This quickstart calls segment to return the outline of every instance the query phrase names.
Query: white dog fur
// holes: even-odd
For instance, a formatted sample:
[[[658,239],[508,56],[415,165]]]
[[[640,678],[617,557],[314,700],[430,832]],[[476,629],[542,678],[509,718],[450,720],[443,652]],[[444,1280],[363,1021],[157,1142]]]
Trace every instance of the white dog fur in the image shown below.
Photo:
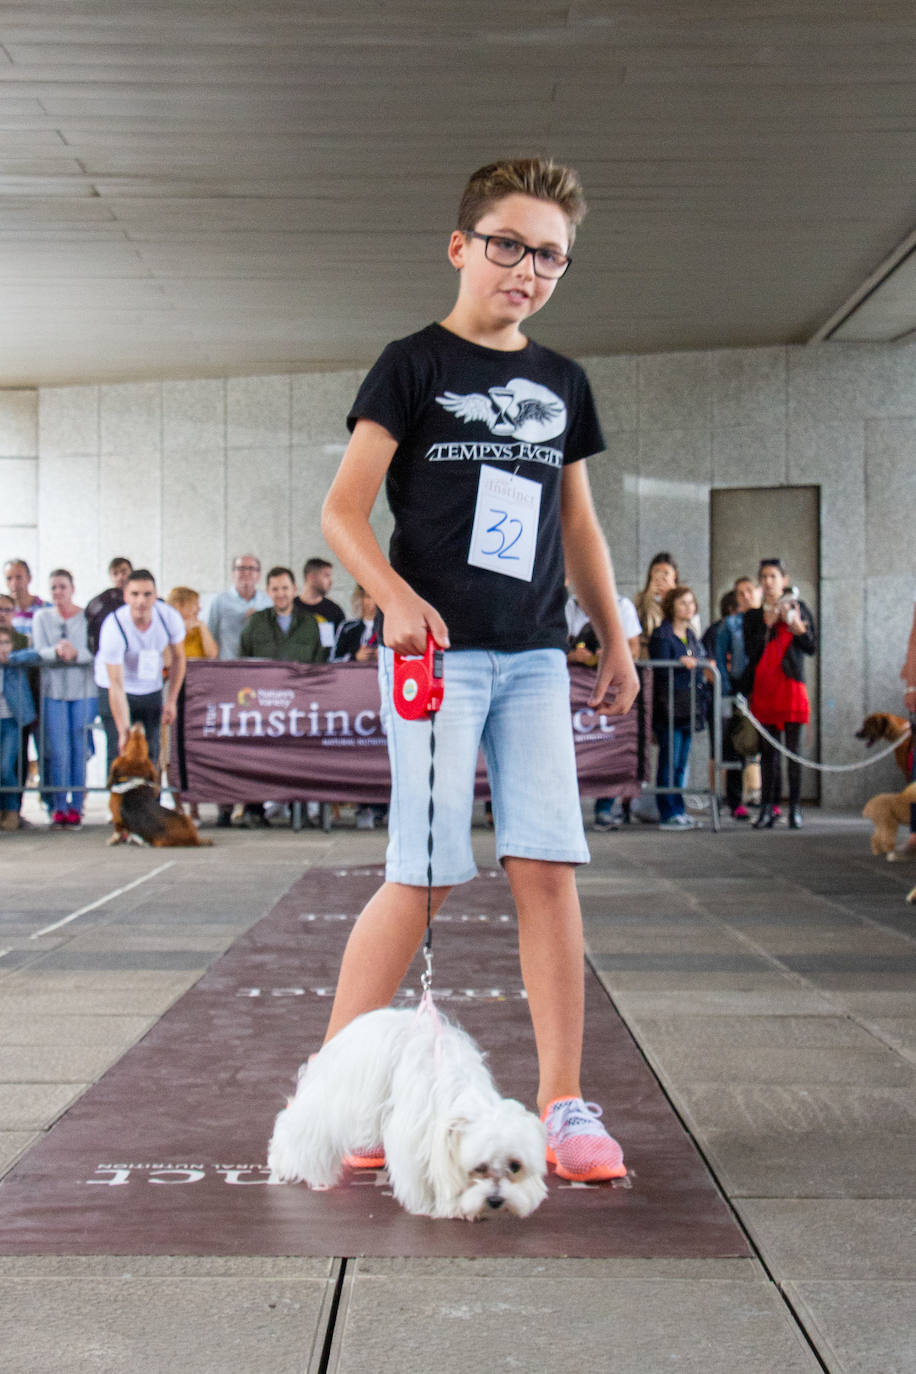
[[[364,1014],[348,1025],[303,1066],[295,1095],[277,1117],[267,1157],[272,1182],[304,1181],[314,1188],[329,1188],[339,1180],[346,1155],[382,1143],[393,1194],[408,1211],[437,1218],[476,1218],[503,1211],[522,1217],[529,1215],[546,1197],[545,1127],[517,1101],[500,1098],[477,1046],[465,1032],[427,1005],[420,1010],[385,1008]]]

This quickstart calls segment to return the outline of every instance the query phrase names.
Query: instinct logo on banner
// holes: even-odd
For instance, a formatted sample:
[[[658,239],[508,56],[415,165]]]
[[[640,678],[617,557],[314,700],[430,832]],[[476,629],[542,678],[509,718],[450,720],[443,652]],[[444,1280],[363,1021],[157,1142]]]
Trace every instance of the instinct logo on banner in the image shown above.
[[[319,701],[311,700],[306,707],[295,705],[297,694],[293,689],[244,686],[236,692],[235,700],[206,703],[202,732],[205,738],[229,738],[310,739],[329,747],[351,747],[384,745],[385,733],[377,709],[365,708],[352,712],[344,709],[323,707]]]

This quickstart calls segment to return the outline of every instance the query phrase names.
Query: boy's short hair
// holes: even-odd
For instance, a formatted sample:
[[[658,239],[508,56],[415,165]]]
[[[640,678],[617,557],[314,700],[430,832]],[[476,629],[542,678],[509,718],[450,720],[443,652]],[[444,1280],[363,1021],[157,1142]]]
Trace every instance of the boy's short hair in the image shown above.
[[[144,567],[137,569],[133,569],[127,579],[128,583],[145,581],[152,582],[155,586],[155,578],[152,572]]]
[[[51,571],[49,575],[49,580],[55,578],[63,577],[69,580],[72,586],[74,580],[71,572],[64,568],[56,568]]]
[[[581,183],[577,172],[550,159],[538,158],[507,160],[486,165],[473,173],[465,188],[459,205],[457,228],[463,232],[473,230],[484,215],[499,201],[512,194],[522,194],[553,203],[561,210],[567,220],[570,246],[574,242],[576,228],[585,217],[587,207]]]
[[[758,576],[762,574],[764,568],[771,567],[776,567],[781,574],[786,575],[786,565],[783,559],[778,557],[769,557],[760,560],[758,571]]]
[[[288,577],[295,587],[295,576],[291,569],[285,566],[278,565],[271,568],[267,573],[266,582],[269,583],[272,579],[283,576]]]
[[[113,573],[118,567],[126,566],[132,570],[132,563],[128,558],[121,556],[115,556],[110,561],[108,565],[108,570],[109,574]]]

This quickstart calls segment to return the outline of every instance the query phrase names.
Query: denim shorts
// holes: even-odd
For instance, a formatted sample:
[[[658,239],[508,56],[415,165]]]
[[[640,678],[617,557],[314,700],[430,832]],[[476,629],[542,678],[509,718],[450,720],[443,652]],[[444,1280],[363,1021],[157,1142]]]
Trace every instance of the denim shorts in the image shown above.
[[[444,654],[444,699],[435,721],[433,855],[433,886],[449,886],[471,880],[477,873],[471,843],[471,821],[478,750],[485,756],[492,798],[497,858],[518,857],[574,864],[589,862],[580,806],[569,702],[569,680],[565,654],[558,649],[538,649],[512,653],[454,649]],[[392,651],[386,648],[379,655],[381,717],[387,736],[392,781],[386,873],[388,881],[425,888],[427,882],[429,815],[430,722],[404,720],[392,709]]]

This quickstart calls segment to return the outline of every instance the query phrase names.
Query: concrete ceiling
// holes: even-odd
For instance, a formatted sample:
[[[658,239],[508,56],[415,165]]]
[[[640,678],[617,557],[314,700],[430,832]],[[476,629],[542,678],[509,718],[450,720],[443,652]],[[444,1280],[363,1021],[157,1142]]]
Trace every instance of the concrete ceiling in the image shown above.
[[[466,173],[498,156],[546,152],[579,167],[591,206],[569,275],[536,326],[540,341],[578,355],[785,344],[837,329],[840,337],[897,337],[916,327],[916,274],[906,246],[916,218],[916,15],[912,0],[790,0],[766,4],[744,0],[530,0],[524,4],[488,0],[89,0],[0,4],[0,386],[293,370],[370,363],[384,342],[446,312],[455,286],[443,252]],[[858,298],[868,302],[861,336],[856,328]],[[884,287],[882,263],[902,269]]]

